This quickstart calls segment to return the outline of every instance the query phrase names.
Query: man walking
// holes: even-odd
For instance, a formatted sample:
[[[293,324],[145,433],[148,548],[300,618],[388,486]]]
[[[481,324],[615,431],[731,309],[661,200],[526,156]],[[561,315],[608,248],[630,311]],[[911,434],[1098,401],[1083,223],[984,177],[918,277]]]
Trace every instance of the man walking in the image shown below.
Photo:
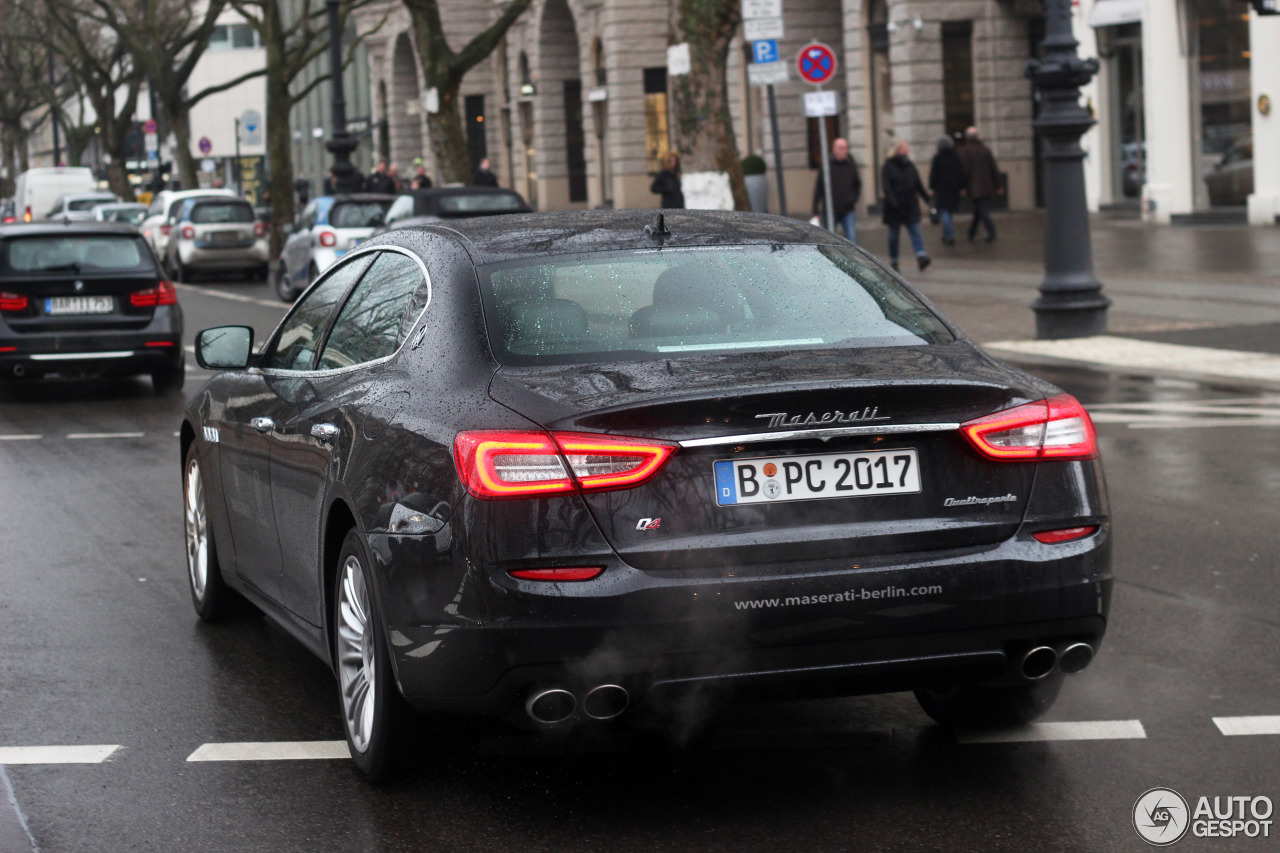
[[[365,188],[367,192],[393,194],[394,190],[394,182],[388,171],[387,161],[379,160],[376,165],[375,172],[366,179]]]
[[[475,171],[473,181],[475,186],[484,187],[499,187],[499,182],[491,167],[491,163],[490,158],[482,158],[478,166]]]
[[[969,180],[967,190],[973,205],[973,218],[968,233],[969,242],[974,242],[980,221],[987,231],[986,243],[996,240],[996,230],[989,211],[990,199],[1004,193],[994,155],[981,140],[977,127],[969,127],[966,131],[966,141],[960,154]]]
[[[832,143],[829,164],[831,187],[833,218],[839,225],[844,236],[850,241],[856,243],[856,207],[861,193],[861,180],[857,164],[849,155],[849,144],[845,138],[836,138]],[[820,217],[825,207],[825,195],[821,173],[819,173],[814,189],[812,209],[813,216]]]

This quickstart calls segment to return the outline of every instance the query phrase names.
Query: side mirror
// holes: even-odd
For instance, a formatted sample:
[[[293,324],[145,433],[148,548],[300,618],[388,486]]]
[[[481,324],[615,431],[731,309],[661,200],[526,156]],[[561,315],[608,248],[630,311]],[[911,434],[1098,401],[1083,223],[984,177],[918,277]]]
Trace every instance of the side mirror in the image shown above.
[[[248,366],[251,355],[254,336],[253,328],[246,326],[232,325],[206,329],[197,334],[195,352],[198,365],[206,369],[242,369]]]

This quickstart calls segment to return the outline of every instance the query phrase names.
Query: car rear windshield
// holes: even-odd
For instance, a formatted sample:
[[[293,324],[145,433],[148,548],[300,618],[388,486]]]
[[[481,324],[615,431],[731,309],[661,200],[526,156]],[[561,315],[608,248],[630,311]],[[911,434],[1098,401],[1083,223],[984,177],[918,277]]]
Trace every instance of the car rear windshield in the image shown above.
[[[351,202],[335,204],[329,215],[329,223],[336,228],[363,228],[374,227],[382,223],[385,213],[391,202],[387,201]]]
[[[198,224],[240,223],[255,223],[255,216],[252,208],[249,204],[241,202],[204,202],[194,206],[190,214],[190,222]]]
[[[937,344],[954,341],[952,333],[917,297],[856,251],[827,246],[778,245],[651,250],[574,255],[491,265],[478,270],[491,345],[500,363],[511,365],[556,364],[677,357],[683,354],[745,350],[768,351]]]
[[[151,256],[139,238],[126,235],[59,235],[46,236],[16,237],[3,242],[3,264],[6,272],[15,274],[111,271],[122,271],[146,273],[155,272]]]
[[[448,215],[468,215],[480,213],[515,212],[524,211],[525,207],[520,197],[513,193],[477,193],[475,194],[454,194],[438,196],[437,201],[439,212]]]

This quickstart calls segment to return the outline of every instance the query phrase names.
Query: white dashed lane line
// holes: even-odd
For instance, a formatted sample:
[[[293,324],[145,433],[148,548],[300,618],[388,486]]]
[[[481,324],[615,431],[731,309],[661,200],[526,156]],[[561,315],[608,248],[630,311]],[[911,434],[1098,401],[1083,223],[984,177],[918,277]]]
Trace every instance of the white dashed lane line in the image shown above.
[[[228,743],[205,743],[185,759],[189,762],[267,761],[332,759],[345,759],[351,757],[346,741],[333,741],[248,742]]]
[[[39,434],[13,434],[11,435],[0,435],[0,441],[12,441],[35,440],[43,439],[43,436]]]
[[[77,745],[75,746],[24,746],[0,747],[0,765],[59,764],[95,764],[105,762],[119,749],[121,745]]]
[[[1113,721],[1079,722],[1056,722],[1034,723],[1021,728],[990,730],[961,730],[956,732],[957,742],[962,744],[1097,740],[1146,739],[1145,729],[1139,720],[1119,720]]]
[[[145,432],[121,432],[119,433],[71,433],[64,436],[69,440],[100,439],[135,438],[140,438],[144,436]]]
[[[1213,721],[1224,736],[1260,735],[1280,735],[1280,716],[1241,716],[1237,717],[1214,717]]]

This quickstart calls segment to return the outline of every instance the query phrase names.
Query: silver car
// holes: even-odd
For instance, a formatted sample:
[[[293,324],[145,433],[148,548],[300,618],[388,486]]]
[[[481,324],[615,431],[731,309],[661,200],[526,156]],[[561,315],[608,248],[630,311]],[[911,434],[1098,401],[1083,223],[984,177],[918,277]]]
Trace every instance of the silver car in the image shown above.
[[[269,269],[269,250],[266,225],[258,220],[252,207],[247,201],[237,198],[204,197],[185,200],[172,226],[164,265],[175,281],[190,281],[194,275],[208,273],[239,273],[264,282],[267,278]]]
[[[292,302],[316,277],[341,256],[369,237],[384,223],[386,212],[395,198],[387,194],[350,194],[335,196],[319,196],[308,203],[293,226],[288,226],[289,232],[275,276],[275,287],[282,301]]]

